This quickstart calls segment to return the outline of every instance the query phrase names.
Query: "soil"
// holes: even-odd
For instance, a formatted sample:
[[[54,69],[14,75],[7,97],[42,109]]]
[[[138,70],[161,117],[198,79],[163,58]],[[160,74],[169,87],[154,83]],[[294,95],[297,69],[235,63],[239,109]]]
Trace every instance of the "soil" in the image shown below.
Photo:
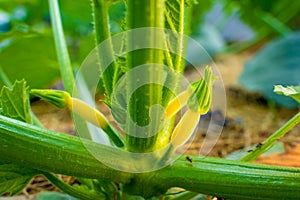
[[[236,55],[224,55],[216,59],[216,64],[222,76],[226,90],[227,104],[227,108],[226,113],[219,112],[215,112],[215,120],[218,121],[218,115],[224,115],[226,118],[222,133],[213,149],[209,153],[210,156],[225,157],[233,151],[245,151],[243,149],[260,143],[300,110],[290,110],[281,108],[274,106],[270,106],[266,100],[258,94],[249,93],[238,84],[238,77],[243,68],[244,63],[254,55],[251,51]],[[45,127],[49,129],[73,135],[75,135],[75,130],[69,113],[66,109],[60,110],[42,101],[37,101],[32,103],[32,108],[34,112],[41,121]],[[255,162],[260,163],[296,167],[300,167],[300,137],[298,136],[300,132],[300,126],[298,125],[284,137],[281,139],[285,148],[285,152],[279,152],[266,156],[262,156]],[[50,183],[40,176],[34,178],[27,188],[19,196],[12,199],[34,199],[36,194],[41,191],[48,190],[56,190]],[[205,131],[200,128],[187,152],[189,154],[199,155],[199,151],[205,135]],[[186,72],[187,77],[192,80],[194,75],[194,68],[188,68]],[[67,182],[71,184],[76,181],[73,177],[61,176]],[[206,127],[205,120],[200,126]]]

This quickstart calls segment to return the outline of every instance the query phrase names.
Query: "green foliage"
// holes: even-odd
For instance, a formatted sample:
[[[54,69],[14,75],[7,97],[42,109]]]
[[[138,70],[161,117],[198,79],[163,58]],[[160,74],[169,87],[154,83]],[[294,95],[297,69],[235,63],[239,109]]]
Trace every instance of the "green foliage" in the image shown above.
[[[2,195],[8,193],[12,196],[17,194],[24,188],[25,188],[30,181],[33,177],[34,176],[39,173],[38,171],[31,169],[26,168],[12,163],[4,162],[0,161],[0,195]]]
[[[26,83],[23,79],[22,81],[16,81],[11,90],[7,87],[3,87],[1,94],[0,102],[3,110],[2,109],[2,114],[11,118],[29,123],[33,122],[32,121],[30,111],[29,92],[27,85],[26,87]]]
[[[26,27],[35,25],[40,24],[43,19],[44,19],[45,15],[47,12],[47,2],[45,1],[33,0],[34,1],[28,0],[2,0],[0,3],[0,9],[10,14],[11,25],[12,27],[16,26],[20,26]]]
[[[190,17],[191,22],[186,21],[188,22],[186,23],[192,23],[190,24],[191,28],[191,36],[193,37],[198,35],[199,27],[201,27],[204,23],[204,17],[207,12],[208,11],[209,11],[215,2],[216,1],[210,0],[205,0],[207,1],[199,0],[193,4],[191,14],[191,19]]]
[[[249,0],[241,1],[237,0],[233,1],[229,1],[225,0],[226,4],[226,10],[238,10],[242,19],[255,30],[257,31],[258,35],[267,35],[272,33],[277,32],[282,35],[283,35],[289,32],[289,25],[292,29],[296,29],[293,24],[299,17],[300,5],[300,1],[291,1],[269,0],[262,1],[258,0]],[[287,27],[283,24],[287,23]]]
[[[59,77],[59,70],[58,65],[57,58],[55,54],[54,43],[53,38],[48,36],[26,34],[26,36],[21,37],[14,39],[9,40],[10,44],[7,46],[1,49],[0,56],[0,65],[2,66],[3,70],[11,81],[13,82],[18,79],[25,79],[30,87],[35,88],[41,88],[48,87],[56,81]],[[4,85],[1,81],[0,87]]]
[[[109,7],[108,13],[109,11],[110,29],[111,33],[113,34],[121,32],[121,31],[126,29],[125,19],[126,15],[126,7],[125,3],[121,1],[122,2],[118,2],[113,4]]]
[[[28,91],[24,81],[15,84],[12,90],[4,88],[1,95],[2,113],[12,119],[0,115],[0,126],[1,138],[0,159],[43,170],[42,174],[55,185],[65,192],[82,199],[99,199],[103,198],[112,199],[118,198],[124,193],[125,198],[134,199],[133,195],[140,195],[144,197],[155,199],[171,187],[176,186],[197,192],[202,192],[212,195],[219,195],[229,198],[247,198],[254,193],[261,198],[292,198],[299,198],[299,170],[254,165],[229,161],[220,159],[196,157],[178,159],[171,165],[153,172],[141,173],[132,173],[116,170],[99,162],[99,158],[112,162],[117,162],[109,156],[126,151],[96,143],[92,141],[35,127],[31,125]],[[113,27],[113,34],[125,29],[148,27],[169,28],[182,34],[188,30],[184,26],[186,11],[195,2],[191,0],[142,0],[130,0],[122,2],[99,0],[93,0],[96,37],[97,44],[109,38]],[[19,36],[12,32],[4,35],[1,45],[0,63],[10,79],[14,80],[8,70],[12,66],[20,70],[19,64],[30,72],[30,77],[34,77],[39,80],[32,80],[32,87],[45,87],[52,83],[58,75],[54,75],[50,78],[41,76],[41,72],[46,72],[48,77],[51,72],[44,69],[45,65],[57,73],[57,59],[53,51],[53,41],[51,37],[33,34],[25,35],[20,39],[14,39]],[[168,102],[162,87],[152,83],[138,88],[132,95],[127,92],[125,97],[116,97],[120,99],[124,98],[131,102],[120,102],[121,115],[125,109],[126,116],[122,119],[128,120],[131,116],[135,124],[144,125],[154,122],[158,127],[161,123],[159,114],[150,119],[149,108],[164,101]],[[108,86],[107,93],[108,99],[120,75],[119,68],[125,72],[145,63],[157,63],[161,64],[171,57],[170,67],[182,73],[184,65],[180,56],[174,56],[160,50],[149,48],[130,52],[124,60],[119,60],[108,74],[108,79],[103,79],[104,85]],[[63,23],[69,31],[65,31],[70,38],[72,50],[77,51],[73,44],[79,37],[88,36],[91,30],[91,24],[87,25],[85,20],[91,17],[88,2],[68,0],[61,2]],[[62,73],[65,87],[68,92],[72,92],[73,82],[73,74],[62,29],[58,5],[56,0],[50,0],[50,13],[58,57],[63,71],[68,67],[68,72]],[[21,190],[38,171],[25,168],[6,162],[0,162],[0,192],[4,193],[8,191],[14,194]],[[162,145],[160,135],[143,139],[128,134],[136,131],[135,127],[125,128],[127,150],[134,152],[148,152]],[[209,111],[210,97],[203,97],[204,93],[198,92],[207,89],[213,83],[211,71],[205,74],[206,86],[203,80],[196,88],[197,93],[189,104],[199,111]],[[290,121],[259,149],[245,161],[252,160],[270,147],[299,121],[299,114]],[[58,173],[81,177],[85,177],[82,185],[69,186],[51,173]],[[47,17],[46,21],[40,18],[29,20],[25,17],[21,21],[28,26],[47,24],[45,30],[38,28],[41,33],[46,33],[49,27],[47,15],[42,8],[39,16]],[[164,80],[164,72],[148,68],[143,75],[138,78],[152,81],[152,78]],[[151,30],[146,37],[149,44],[161,43],[165,42],[164,37],[157,37]],[[179,53],[183,52],[186,43],[179,36],[176,41],[176,47]],[[41,199],[71,199],[66,195],[48,194]],[[167,139],[174,125],[170,122],[162,132]],[[83,144],[88,145],[100,152],[96,159]],[[42,42],[35,38],[46,38],[50,41],[46,46],[40,46]],[[129,77],[124,87],[131,89],[133,80]],[[61,99],[61,94],[48,97],[51,101]],[[35,63],[41,71],[37,74],[32,67]],[[189,198],[197,193],[186,193],[182,198]],[[87,11],[77,20],[78,14],[83,10]],[[17,48],[12,46],[18,42],[24,42]],[[115,56],[112,47],[108,56]],[[52,53],[45,53],[49,45]],[[128,37],[127,46],[133,45]],[[117,21],[115,26],[110,26],[113,20]],[[13,62],[15,56],[23,58]],[[176,80],[174,85],[180,85],[180,80]],[[151,128],[146,130],[146,134],[151,133]],[[236,187],[242,185],[241,190],[237,191]],[[27,123],[19,122],[13,119],[18,119]],[[15,74],[22,74],[17,69]],[[23,43],[27,44],[26,52]],[[127,12],[124,5],[128,6]],[[59,106],[64,105],[60,101]],[[74,57],[79,54],[74,53]]]
[[[274,89],[274,93],[275,91],[278,95],[279,94],[283,95],[288,96],[294,99],[299,103],[300,103],[300,86],[292,86],[284,87],[280,85],[276,85]]]
[[[60,193],[56,192],[50,192],[47,191],[43,192],[39,193],[39,194],[36,198],[36,200],[77,200],[77,198],[75,198],[67,194]]]
[[[288,85],[295,85],[299,84],[300,64],[300,35],[297,33],[293,33],[288,36],[271,42],[258,52],[253,59],[246,63],[245,67],[242,73],[239,78],[240,83],[244,86],[251,91],[257,91],[261,93],[268,99],[273,101],[281,106],[292,108],[298,106],[297,102],[287,97],[277,95],[273,93],[273,86],[277,84]]]

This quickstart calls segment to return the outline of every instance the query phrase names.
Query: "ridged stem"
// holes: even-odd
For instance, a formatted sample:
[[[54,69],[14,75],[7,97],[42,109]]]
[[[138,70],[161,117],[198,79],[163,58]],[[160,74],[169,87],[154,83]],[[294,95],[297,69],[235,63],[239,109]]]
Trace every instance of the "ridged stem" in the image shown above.
[[[128,13],[127,20],[128,28],[134,32],[128,36],[128,45],[129,49],[138,49],[127,54],[127,72],[142,65],[146,66],[142,74],[130,73],[129,72],[127,88],[128,91],[136,91],[132,94],[128,94],[127,98],[129,103],[128,110],[127,121],[133,121],[133,123],[127,123],[130,124],[126,128],[127,138],[126,142],[129,151],[138,152],[147,152],[153,150],[156,144],[157,134],[152,132],[158,129],[160,122],[162,116],[156,111],[150,120],[150,107],[156,104],[161,105],[162,97],[162,86],[154,83],[159,82],[163,77],[163,70],[159,68],[154,69],[154,64],[163,64],[163,56],[164,54],[162,50],[152,48],[163,43],[163,37],[161,33],[154,28],[164,28],[164,0],[127,0]],[[141,35],[140,33],[138,36],[134,30],[143,27],[148,27],[149,31],[145,34]],[[149,83],[140,87],[138,87],[140,80],[147,80]],[[145,128],[143,134],[138,127],[144,127],[150,124],[154,125],[147,128]],[[139,48],[139,46],[147,46],[151,48],[143,49]],[[140,134],[147,136],[143,138],[139,137]]]
[[[129,188],[126,192],[133,194],[137,194],[147,197],[160,194],[169,188],[175,186],[184,188],[188,190],[200,193],[232,199],[300,199],[300,170],[295,168],[288,168],[245,163],[217,158],[205,157],[191,157],[192,161],[187,160],[184,155],[181,159],[175,161],[172,165],[156,171],[147,173],[128,173],[112,169],[106,166],[92,156],[85,148],[79,138],[43,129],[5,117],[0,116],[0,132],[1,136],[0,143],[0,159],[43,171],[87,178],[110,180],[123,183],[125,188]],[[97,144],[89,141],[85,141],[86,144],[93,146],[101,151],[105,151],[110,147]],[[108,160],[112,158],[102,153],[101,158]]]
[[[102,75],[102,80],[108,100],[109,101],[110,96],[116,83],[117,77],[117,70],[118,70],[116,62],[114,61],[105,69],[103,68],[104,64],[103,64],[105,59],[113,58],[114,57],[114,53],[112,44],[110,39],[111,35],[109,27],[109,18],[108,13],[109,3],[105,0],[92,0],[93,20],[94,24],[95,38],[95,45],[97,46],[101,43],[106,40],[109,40],[103,48],[104,49],[98,49],[99,62],[100,68]]]

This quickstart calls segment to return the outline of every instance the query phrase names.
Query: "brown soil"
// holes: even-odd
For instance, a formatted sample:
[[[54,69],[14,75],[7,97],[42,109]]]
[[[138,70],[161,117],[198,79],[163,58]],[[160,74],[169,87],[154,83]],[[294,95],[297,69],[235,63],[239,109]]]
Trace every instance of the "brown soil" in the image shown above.
[[[258,94],[250,94],[238,85],[237,78],[241,71],[245,62],[252,57],[252,53],[243,53],[238,55],[233,55],[223,56],[217,59],[216,64],[222,75],[223,81],[226,88],[227,103],[226,120],[226,124],[218,141],[209,155],[219,157],[224,157],[234,151],[260,143],[282,125],[295,114],[299,111],[295,110],[289,110],[276,107],[270,108],[265,100]],[[47,128],[53,130],[73,135],[75,135],[75,130],[70,116],[67,110],[59,110],[52,106],[41,101],[37,101],[32,104],[33,111]],[[282,139],[286,148],[286,152],[260,157],[256,162],[261,163],[296,167],[300,167],[300,137],[298,136],[300,131],[299,125]],[[23,192],[23,194],[13,199],[33,199],[38,192],[46,190],[54,190],[55,188],[47,181],[40,177],[36,177],[27,188]],[[201,131],[197,134],[187,153],[198,155],[205,132]],[[187,77],[193,79],[193,69],[188,69],[186,73]],[[73,178],[62,176],[65,181],[71,184],[75,181]]]

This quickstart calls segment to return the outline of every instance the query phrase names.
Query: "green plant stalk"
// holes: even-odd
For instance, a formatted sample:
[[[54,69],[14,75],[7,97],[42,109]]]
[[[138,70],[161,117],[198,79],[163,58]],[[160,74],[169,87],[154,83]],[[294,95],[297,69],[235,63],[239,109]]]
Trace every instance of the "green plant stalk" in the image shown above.
[[[95,35],[95,41],[96,47],[101,43],[106,40],[108,39],[107,45],[105,47],[105,52],[99,52],[98,50],[100,69],[103,74],[102,75],[102,79],[105,90],[107,95],[108,100],[108,102],[110,97],[113,90],[115,84],[116,84],[118,76],[118,66],[115,61],[110,64],[108,68],[104,71],[101,67],[101,60],[105,57],[113,58],[114,56],[113,47],[110,39],[111,35],[109,27],[109,22],[108,13],[109,3],[105,0],[92,0],[91,2],[92,4],[93,16]]]
[[[35,169],[62,174],[72,174],[77,177],[90,178],[94,177],[98,179],[108,179],[114,181],[128,182],[131,176],[127,173],[117,171],[106,166],[92,156],[82,143],[82,141],[87,141],[78,137],[75,137],[41,128],[3,116],[0,116],[0,131],[1,137],[0,160],[8,160],[11,162],[18,163],[22,161],[20,164],[32,168],[33,165]],[[107,147],[90,142],[88,142],[91,146],[95,145],[100,150],[104,151]],[[111,159],[111,157],[103,155],[107,160]]]
[[[169,27],[168,28],[179,33],[179,37],[177,41],[177,46],[181,46],[181,49],[177,49],[178,55],[171,56],[170,52],[165,52],[167,63],[168,66],[172,66],[178,73],[183,73],[185,65],[185,59],[184,59],[186,52],[187,41],[184,39],[183,35],[189,35],[191,30],[191,23],[190,23],[192,15],[192,7],[184,8],[184,1],[176,1],[179,5],[180,9],[178,14],[179,16],[179,21],[177,29],[174,26],[173,28]],[[169,142],[170,136],[174,127],[175,119],[175,115],[164,127],[164,131],[160,132],[158,137],[160,138],[161,144],[158,143],[157,146],[158,147],[165,145],[165,141]],[[166,106],[171,99],[175,97],[172,93],[165,89],[163,91],[163,105]],[[181,81],[182,83],[181,77],[174,78],[173,76],[174,80],[174,88],[172,88],[176,93],[180,92]],[[170,16],[167,16],[167,11],[165,11],[166,20],[170,20]],[[165,1],[166,4],[173,1]],[[172,64],[176,62],[176,65]]]
[[[208,157],[191,157],[193,160],[192,164],[183,157],[175,162],[171,165],[157,171],[146,173],[134,174],[118,171],[110,168],[106,166],[93,157],[85,148],[79,138],[43,129],[2,116],[0,116],[0,132],[1,136],[0,143],[0,159],[22,165],[27,167],[50,172],[85,178],[100,179],[116,181],[125,184],[124,188],[130,188],[125,192],[141,195],[145,197],[161,194],[169,188],[175,186],[184,188],[191,191],[217,196],[234,199],[286,199],[290,198],[295,199],[300,199],[300,169],[260,165]],[[89,145],[97,147],[101,151],[111,147],[96,144],[89,141],[84,141]],[[112,158],[103,154],[102,157],[108,160]],[[141,184],[146,186],[141,190]]]
[[[81,199],[91,200],[100,199],[106,199],[104,194],[98,192],[94,192],[85,190],[80,190],[80,191],[66,183],[65,183],[51,173],[45,172],[43,172],[43,176],[46,178],[54,185],[58,188],[74,197]]]
[[[135,91],[132,96],[130,93],[128,97],[129,104],[128,109],[127,121],[133,120],[134,124],[130,123],[125,131],[127,133],[126,138],[126,143],[129,151],[138,152],[146,152],[154,150],[157,138],[157,134],[150,137],[150,135],[153,135],[152,130],[157,130],[161,122],[161,117],[157,111],[151,120],[148,112],[152,105],[159,104],[161,105],[162,97],[162,86],[153,83],[163,79],[163,70],[158,69],[157,71],[153,70],[151,64],[163,64],[163,60],[164,52],[161,50],[148,48],[150,49],[141,49],[130,52],[127,56],[127,72],[138,66],[148,64],[147,69],[143,74],[136,76],[136,74],[131,73],[128,77],[127,91]],[[136,35],[134,33],[128,37],[128,43],[129,49],[138,46],[140,41],[144,46],[156,46],[156,44],[163,44],[163,38],[161,34],[154,30],[150,30],[151,27],[160,28],[164,28],[164,0],[128,0],[127,3],[128,12],[127,19],[128,29],[135,29],[148,26],[149,30],[146,35]],[[136,90],[136,86],[138,83],[138,79],[142,79],[149,80],[150,83],[141,87]],[[153,126],[146,129],[144,133],[139,133],[139,130],[135,127],[139,126],[144,127],[150,124],[151,122]],[[146,138],[135,137],[140,134],[146,135]],[[137,42],[136,41],[137,36],[139,38]]]
[[[295,126],[300,122],[300,112],[297,114],[280,128],[263,142],[262,145],[256,147],[253,151],[249,153],[244,157],[239,161],[249,162],[253,161],[262,154],[268,150],[282,137]]]
[[[183,72],[184,68],[183,60],[182,58],[184,50],[184,44],[183,40],[184,30],[184,13],[185,15],[184,8],[184,4],[185,4],[184,0],[181,0],[180,3],[179,21],[177,33],[178,32],[179,34],[177,48],[176,52],[177,52],[180,54],[176,56],[175,62],[175,66],[174,66],[176,71]]]
[[[56,0],[49,0],[49,5],[51,21],[52,28],[54,37],[57,55],[59,61],[62,80],[66,91],[70,94],[72,94],[75,84],[74,76],[73,73],[70,59],[67,48],[66,43],[64,36],[61,19],[59,9],[58,1]]]

